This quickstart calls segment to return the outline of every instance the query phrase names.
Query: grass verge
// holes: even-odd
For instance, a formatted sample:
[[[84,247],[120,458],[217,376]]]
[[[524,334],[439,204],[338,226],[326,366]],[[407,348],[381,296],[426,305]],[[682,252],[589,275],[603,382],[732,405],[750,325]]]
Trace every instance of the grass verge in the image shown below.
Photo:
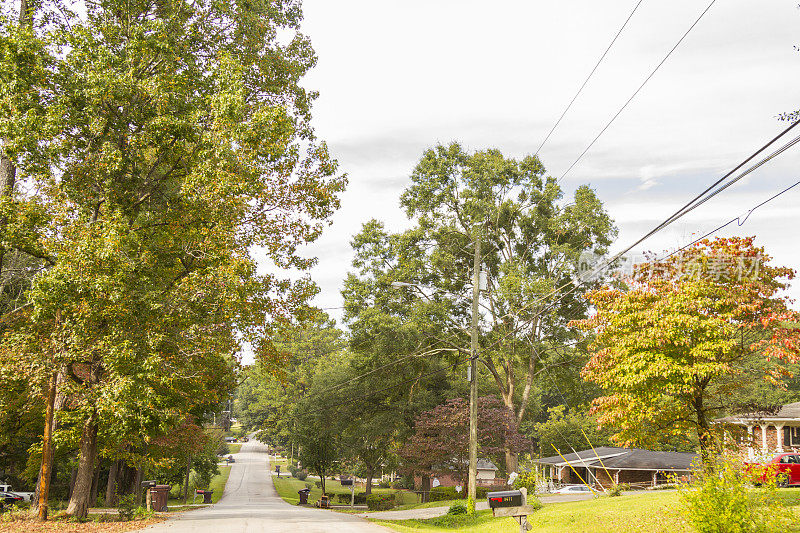
[[[309,495],[309,503],[312,504],[318,500],[322,493],[321,488],[316,487],[315,481],[309,478],[305,481],[301,481],[293,477],[281,476],[280,478],[273,474],[272,477],[276,490],[281,498],[288,503],[295,504],[299,504],[299,496],[296,491],[307,487],[307,483],[311,485],[311,491]],[[391,489],[387,489],[373,488],[373,493],[397,493],[401,501],[405,503],[410,503],[416,500],[417,496],[415,493],[407,491],[398,491]],[[350,489],[341,486],[340,481],[326,480],[326,489],[329,494],[345,494],[350,495]]]
[[[620,497],[603,497],[582,501],[547,504],[540,510],[529,517],[533,533],[559,533],[567,531],[577,533],[629,533],[645,531],[649,533],[688,533],[693,530],[685,521],[680,511],[679,493],[675,492],[654,492]],[[467,533],[513,533],[519,531],[519,524],[512,519],[494,519],[490,511],[481,511],[475,517],[457,516],[447,516],[424,520],[410,520],[394,521],[370,520],[397,531],[412,532],[457,531]],[[778,493],[796,516],[800,510],[800,489],[784,489]],[[795,528],[788,531],[800,531],[800,523]]]

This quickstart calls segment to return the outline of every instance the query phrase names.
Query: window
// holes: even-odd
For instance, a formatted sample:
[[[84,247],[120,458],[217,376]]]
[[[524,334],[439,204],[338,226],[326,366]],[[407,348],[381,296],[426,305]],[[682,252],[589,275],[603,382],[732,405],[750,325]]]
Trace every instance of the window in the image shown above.
[[[791,446],[796,446],[800,447],[800,427],[784,427],[783,431],[784,433],[784,446],[790,447]]]

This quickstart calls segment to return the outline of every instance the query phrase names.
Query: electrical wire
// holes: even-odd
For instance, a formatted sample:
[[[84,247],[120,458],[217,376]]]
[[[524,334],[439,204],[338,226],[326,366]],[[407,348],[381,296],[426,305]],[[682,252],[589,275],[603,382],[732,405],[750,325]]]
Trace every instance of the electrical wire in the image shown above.
[[[584,156],[604,133],[627,107],[673,53],[714,4],[717,0],[712,0],[710,3],[678,41],[629,98],[584,150],[567,169],[557,181],[560,182]]]
[[[775,199],[796,187],[800,185],[800,181],[798,181],[793,184],[760,203],[749,210],[744,214],[733,218],[727,222],[708,232],[702,236],[674,251],[665,256],[661,257],[658,261],[662,261],[684,250],[726,227],[735,222],[737,223],[739,227],[743,226],[752,214],[759,208]]]
[[[623,31],[643,1],[639,0],[606,49],[601,56],[572,99],[566,107],[543,141],[541,143],[537,149],[535,155],[539,154],[541,150],[572,106],[579,96],[593,75]]]

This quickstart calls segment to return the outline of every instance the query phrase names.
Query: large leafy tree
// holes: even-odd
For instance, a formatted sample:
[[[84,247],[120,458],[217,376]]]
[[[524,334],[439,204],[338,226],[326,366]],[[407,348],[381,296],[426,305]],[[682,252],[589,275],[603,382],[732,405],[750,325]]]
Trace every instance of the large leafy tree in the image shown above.
[[[576,324],[594,335],[592,355],[583,372],[585,378],[601,386],[604,392],[593,404],[600,422],[616,429],[615,439],[625,444],[645,445],[674,438],[697,442],[706,465],[714,445],[713,421],[715,417],[744,408],[754,410],[754,390],[782,385],[788,373],[787,364],[797,362],[800,357],[800,330],[797,326],[798,314],[788,307],[788,299],[780,293],[795,273],[789,268],[773,266],[763,249],[755,246],[752,238],[722,238],[712,241],[705,241],[662,260],[655,260],[638,268],[623,288],[605,288],[589,292],[586,297],[596,311],[592,317]]]
[[[383,321],[404,323],[410,318],[423,318],[438,331],[421,330],[446,348],[465,353],[471,294],[471,272],[475,241],[480,240],[483,269],[488,273],[489,289],[482,296],[480,324],[480,361],[491,377],[490,381],[517,425],[525,420],[546,370],[562,367],[580,367],[562,348],[577,337],[567,326],[569,320],[585,316],[586,303],[571,291],[577,279],[579,259],[583,253],[604,253],[616,231],[594,192],[586,186],[579,187],[569,203],[564,203],[561,189],[534,155],[516,161],[493,149],[470,153],[455,143],[426,150],[411,176],[412,184],[402,195],[401,204],[417,226],[401,235],[367,239],[368,226],[356,240],[358,260],[367,252],[374,264],[381,266],[384,276],[371,276],[376,285],[368,311],[359,312],[360,321],[370,314],[384,317]],[[380,297],[393,280],[420,283],[436,289],[427,303],[411,292]],[[516,470],[517,454],[509,447],[505,456],[506,470]],[[409,313],[400,304],[413,298],[417,300]]]
[[[252,342],[260,358],[271,360],[278,354],[270,340],[273,327],[302,314],[315,288],[307,277],[293,283],[275,273],[257,274],[252,250],[258,249],[278,268],[306,269],[314,263],[298,254],[299,246],[318,237],[323,222],[337,206],[336,194],[345,186],[323,144],[316,140],[310,125],[310,104],[315,95],[300,86],[299,79],[315,62],[313,50],[298,29],[302,14],[298,3],[261,0],[244,3],[172,0],[139,2],[108,0],[85,3],[86,17],[73,16],[62,1],[43,3],[28,26],[3,20],[2,33],[7,42],[35,43],[41,51],[36,62],[25,54],[4,55],[3,76],[16,76],[16,90],[42,96],[38,115],[13,102],[0,108],[3,156],[17,171],[4,207],[9,221],[25,220],[26,206],[33,203],[47,216],[48,228],[30,235],[28,246],[48,264],[25,294],[29,305],[18,313],[0,348],[2,364],[22,374],[53,406],[57,382],[70,398],[67,430],[79,433],[79,471],[68,512],[85,516],[99,432],[107,431],[114,440],[148,441],[191,415],[198,416],[227,397],[234,385],[235,355],[242,340]],[[32,91],[24,61],[47,65],[48,73]],[[41,127],[18,127],[32,116]]]

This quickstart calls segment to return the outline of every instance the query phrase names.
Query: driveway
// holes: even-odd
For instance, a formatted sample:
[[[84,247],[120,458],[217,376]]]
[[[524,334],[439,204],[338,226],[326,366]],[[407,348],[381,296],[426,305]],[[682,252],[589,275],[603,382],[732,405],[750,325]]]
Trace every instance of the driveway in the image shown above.
[[[243,444],[240,452],[235,455],[236,462],[231,465],[231,471],[223,497],[217,504],[200,510],[184,512],[166,521],[139,531],[150,533],[267,533],[290,532],[327,533],[386,533],[388,529],[372,524],[357,516],[330,511],[296,506],[284,502],[277,494],[269,474],[266,446],[254,440]]]

